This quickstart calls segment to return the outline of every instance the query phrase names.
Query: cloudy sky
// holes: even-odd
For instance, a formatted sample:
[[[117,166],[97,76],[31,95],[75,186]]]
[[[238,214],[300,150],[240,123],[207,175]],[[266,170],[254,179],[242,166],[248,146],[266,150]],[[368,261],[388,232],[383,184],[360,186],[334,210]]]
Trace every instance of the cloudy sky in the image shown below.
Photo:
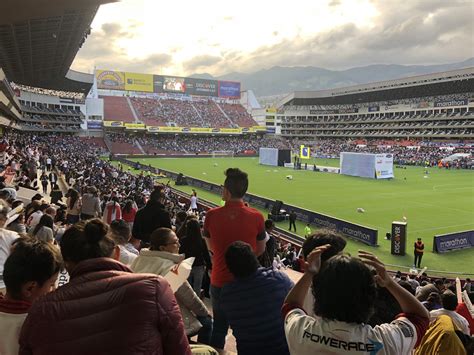
[[[206,0],[194,1],[122,0],[121,2],[101,6],[92,25],[92,32],[79,52],[73,64],[73,69],[89,72],[96,68],[182,76],[206,72],[217,76],[232,72],[252,72],[274,66],[316,66],[332,69],[344,69],[356,66],[380,63],[387,64],[438,64],[461,61],[474,56],[474,0],[323,0],[246,0],[230,1]]]

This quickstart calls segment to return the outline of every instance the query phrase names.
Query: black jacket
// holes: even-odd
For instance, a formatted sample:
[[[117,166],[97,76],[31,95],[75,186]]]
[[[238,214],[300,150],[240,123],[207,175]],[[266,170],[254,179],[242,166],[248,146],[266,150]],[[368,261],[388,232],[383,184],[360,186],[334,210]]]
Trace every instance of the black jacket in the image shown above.
[[[208,249],[206,244],[203,238],[201,238],[201,241],[193,239],[189,237],[185,237],[180,240],[181,246],[179,252],[184,253],[186,258],[195,257],[195,262],[194,260],[193,266],[199,266],[206,265],[210,270],[211,266],[211,261]]]
[[[171,222],[169,214],[161,203],[150,200],[146,205],[146,206],[138,210],[135,217],[132,233],[133,237],[147,243],[149,242],[150,236],[151,233],[158,228],[162,227],[171,228]]]

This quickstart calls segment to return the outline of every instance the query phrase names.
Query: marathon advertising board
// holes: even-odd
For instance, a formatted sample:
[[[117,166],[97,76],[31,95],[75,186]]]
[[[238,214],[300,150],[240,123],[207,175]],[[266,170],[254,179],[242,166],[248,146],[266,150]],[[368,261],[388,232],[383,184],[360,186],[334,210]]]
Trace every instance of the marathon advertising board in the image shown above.
[[[240,99],[241,95],[241,85],[239,82],[223,81],[218,81],[218,96],[222,98],[225,98]]]
[[[435,101],[434,106],[435,107],[442,107],[461,106],[467,106],[470,100],[466,99],[457,100],[453,99],[455,100],[443,101]]]
[[[372,106],[368,107],[368,112],[376,112],[380,111],[380,106]]]
[[[90,130],[102,130],[103,126],[103,122],[101,121],[87,121],[87,129]]]
[[[391,248],[391,254],[394,255],[404,256],[406,253],[406,249],[407,227],[407,222],[397,222],[393,221],[392,224]]]
[[[474,247],[474,230],[453,233],[441,235],[435,235],[433,239],[433,251],[439,253],[444,253],[450,251],[465,249]]]

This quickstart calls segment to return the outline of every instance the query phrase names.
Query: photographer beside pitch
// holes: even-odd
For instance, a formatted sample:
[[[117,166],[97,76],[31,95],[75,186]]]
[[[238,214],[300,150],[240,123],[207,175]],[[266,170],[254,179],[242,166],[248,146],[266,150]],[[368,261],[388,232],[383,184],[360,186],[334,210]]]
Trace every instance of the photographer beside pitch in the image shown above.
[[[383,263],[371,253],[359,251],[359,259],[340,254],[334,256],[321,265],[321,255],[332,246],[328,244],[314,249],[308,257],[308,266],[304,274],[287,296],[282,311],[285,321],[285,332],[291,354],[332,353],[351,351],[370,352],[378,355],[399,354],[409,354],[419,344],[429,325],[429,313],[415,297],[396,283],[388,274]],[[374,310],[373,306],[376,296],[376,282],[387,289],[395,298],[403,311],[394,321],[373,327],[366,324]],[[314,308],[317,318],[309,317],[303,309],[304,300],[310,286],[315,297]],[[375,278],[369,266],[373,267],[377,273]]]

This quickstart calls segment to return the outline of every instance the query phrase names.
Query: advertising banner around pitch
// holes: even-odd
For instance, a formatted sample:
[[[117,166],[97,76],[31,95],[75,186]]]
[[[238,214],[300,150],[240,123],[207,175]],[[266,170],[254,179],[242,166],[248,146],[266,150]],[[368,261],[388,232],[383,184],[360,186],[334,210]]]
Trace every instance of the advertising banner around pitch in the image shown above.
[[[125,72],[125,90],[130,91],[153,92],[153,75],[149,74],[145,74],[133,73]]]
[[[401,222],[393,221],[392,224],[391,250],[391,255],[397,255],[404,256],[406,253],[407,226],[407,222]]]
[[[377,154],[375,158],[375,166],[376,178],[379,179],[393,178],[394,177],[393,166],[393,154]]]
[[[474,247],[474,229],[469,231],[465,231],[441,235],[435,235],[433,239],[433,251],[439,253],[457,250]]]
[[[121,121],[104,121],[103,124],[106,127],[123,127],[123,122]]]
[[[101,130],[103,126],[103,122],[101,121],[87,121],[87,129],[92,130]]]
[[[466,99],[457,100],[453,99],[455,100],[445,101],[438,101],[434,102],[434,107],[442,107],[461,106],[467,106],[470,100]]]
[[[219,131],[220,133],[227,134],[241,134],[242,132],[241,128],[220,128]]]
[[[98,89],[121,90],[125,90],[125,73],[116,71],[106,70],[96,70],[95,75]]]
[[[139,123],[126,123],[124,124],[126,129],[139,130],[145,130],[146,128],[145,124]]]

